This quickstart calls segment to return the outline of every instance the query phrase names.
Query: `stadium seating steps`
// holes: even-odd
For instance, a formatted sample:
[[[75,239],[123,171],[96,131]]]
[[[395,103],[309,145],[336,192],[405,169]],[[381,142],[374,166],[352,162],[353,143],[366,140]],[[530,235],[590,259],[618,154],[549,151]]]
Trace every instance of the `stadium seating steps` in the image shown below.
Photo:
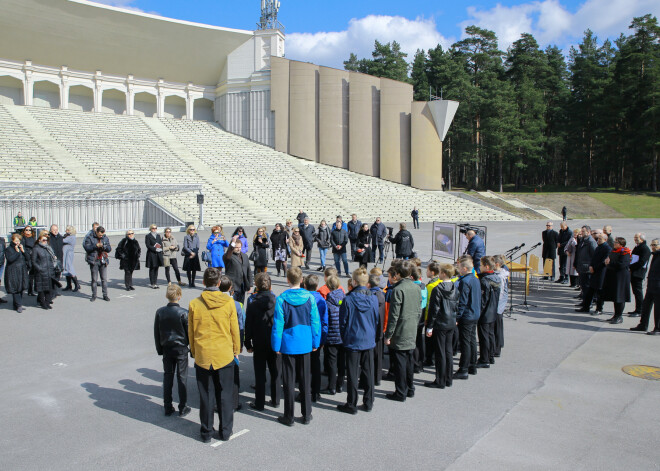
[[[136,117],[45,108],[0,105],[0,163],[3,171],[0,179],[38,181],[91,181],[111,183],[202,183],[205,193],[204,216],[205,224],[249,225],[272,224],[294,217],[302,208],[316,225],[324,217],[330,224],[339,213],[346,218],[354,212],[364,221],[373,221],[378,215],[385,221],[408,221],[413,206],[418,207],[421,221],[475,221],[516,220],[512,215],[443,192],[425,191],[294,157],[227,132],[211,122]],[[194,195],[182,193],[156,200],[183,220],[196,220],[198,209]],[[44,135],[66,151],[54,154],[43,141]],[[31,118],[22,118],[17,108],[24,108]],[[75,167],[81,168],[85,175],[73,171]]]

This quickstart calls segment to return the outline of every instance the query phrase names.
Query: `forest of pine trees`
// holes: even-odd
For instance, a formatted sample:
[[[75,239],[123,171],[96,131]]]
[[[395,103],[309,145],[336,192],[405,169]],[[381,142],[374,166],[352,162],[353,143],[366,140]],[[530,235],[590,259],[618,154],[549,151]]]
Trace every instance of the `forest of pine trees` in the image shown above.
[[[447,184],[500,191],[505,184],[509,188],[536,187],[607,188],[658,191],[658,154],[660,150],[660,28],[656,18],[649,14],[632,20],[629,35],[622,34],[613,43],[608,40],[601,43],[588,29],[579,45],[570,49],[567,56],[555,45],[541,49],[532,34],[524,34],[505,52],[499,50],[497,37],[494,32],[474,26],[466,27],[466,37],[445,50],[440,45],[427,51],[418,50],[409,65],[397,42],[383,44],[376,41],[372,59],[358,59],[354,53],[344,64],[346,69],[413,83],[415,100],[427,101],[431,94],[461,103],[443,146],[444,177]]]

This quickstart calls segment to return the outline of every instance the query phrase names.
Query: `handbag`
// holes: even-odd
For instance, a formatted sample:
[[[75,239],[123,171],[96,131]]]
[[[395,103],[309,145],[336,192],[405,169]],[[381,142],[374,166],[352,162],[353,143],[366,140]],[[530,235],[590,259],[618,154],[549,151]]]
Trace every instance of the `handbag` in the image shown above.
[[[202,257],[202,261],[207,263],[211,261],[211,255],[209,251],[208,250],[204,250],[201,255]]]
[[[256,249],[253,249],[253,250],[249,257],[249,260],[253,262],[256,261],[257,256],[256,251]]]

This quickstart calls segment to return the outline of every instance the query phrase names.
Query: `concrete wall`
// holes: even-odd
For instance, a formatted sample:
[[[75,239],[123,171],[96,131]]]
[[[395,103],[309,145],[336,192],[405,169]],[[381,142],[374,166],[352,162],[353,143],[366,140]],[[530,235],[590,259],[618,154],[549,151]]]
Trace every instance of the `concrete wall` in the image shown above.
[[[411,118],[411,106],[413,99],[413,89],[412,85],[388,79],[381,79],[380,104],[380,178],[398,183],[410,185],[410,148],[411,138],[410,134]]]
[[[15,78],[8,76],[0,76],[0,104],[19,105],[23,105],[23,86],[21,81]]]
[[[113,89],[109,89],[104,91],[102,97],[102,112],[106,113],[122,115],[120,114],[126,114],[126,97],[125,93]]]
[[[442,190],[441,182],[442,174],[442,143],[437,133],[434,121],[429,108],[426,102],[413,102],[411,109],[411,185],[416,188],[427,190]]]
[[[295,156],[318,162],[318,111],[319,67],[313,64],[291,61],[289,69],[289,153]]]
[[[270,108],[274,113],[274,144],[275,150],[286,153],[289,153],[289,66],[291,61],[278,57],[271,57],[271,93]]]
[[[349,98],[350,102],[349,117],[349,170],[366,175],[379,177],[380,173],[380,78],[354,72],[349,72]]]
[[[319,67],[319,162],[341,168],[348,168],[349,160],[349,72],[325,67]]]
[[[73,110],[91,112],[94,107],[94,103],[93,90],[90,88],[82,86],[74,86],[69,88],[69,98],[68,109]]]

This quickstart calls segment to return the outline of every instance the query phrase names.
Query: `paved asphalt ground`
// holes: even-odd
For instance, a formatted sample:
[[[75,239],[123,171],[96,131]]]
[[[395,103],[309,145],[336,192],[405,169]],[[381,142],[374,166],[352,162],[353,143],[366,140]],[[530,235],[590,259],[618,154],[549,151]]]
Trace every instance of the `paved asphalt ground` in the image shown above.
[[[275,421],[281,410],[251,411],[246,407],[234,416],[234,440],[204,444],[199,440],[198,394],[191,360],[188,380],[191,414],[185,418],[162,415],[162,364],[153,345],[153,318],[156,308],[165,304],[165,289],[149,290],[145,268],[136,273],[137,291],[129,293],[122,289],[122,275],[114,258],[110,270],[110,302],[89,303],[89,271],[84,264],[79,239],[76,260],[83,291],[58,297],[51,312],[36,308],[34,298],[27,300],[28,309],[20,315],[3,305],[0,377],[0,468],[7,470],[38,469],[59,470],[86,469],[267,469],[271,470],[372,469],[572,469],[660,469],[659,427],[660,383],[628,376],[620,370],[625,364],[660,365],[660,338],[627,331],[638,322],[627,317],[617,327],[603,322],[607,316],[595,317],[573,312],[574,292],[564,285],[547,284],[543,290],[533,290],[530,301],[538,306],[505,320],[505,349],[495,365],[443,391],[417,387],[415,397],[401,404],[383,398],[394,386],[387,381],[377,388],[373,412],[347,416],[334,408],[345,400],[345,394],[323,397],[313,408],[313,423],[286,428]],[[488,223],[488,253],[497,253],[524,242],[529,247],[539,240],[544,221],[512,223]],[[640,229],[650,236],[660,236],[660,220],[614,220],[614,233],[632,241],[632,234]],[[251,401],[253,376],[251,354],[241,354],[242,403]],[[422,223],[422,229],[412,231],[422,259],[430,259],[431,225]],[[199,294],[199,290],[185,289],[182,306]],[[431,369],[415,377],[418,385],[432,377]],[[283,278],[274,278],[274,290],[279,294],[284,288]],[[601,227],[606,221],[588,221],[593,227]],[[514,303],[521,302],[519,291],[514,291]],[[605,313],[611,315],[612,303],[606,303]],[[569,221],[572,228],[585,221]],[[120,239],[112,237],[113,248]]]

